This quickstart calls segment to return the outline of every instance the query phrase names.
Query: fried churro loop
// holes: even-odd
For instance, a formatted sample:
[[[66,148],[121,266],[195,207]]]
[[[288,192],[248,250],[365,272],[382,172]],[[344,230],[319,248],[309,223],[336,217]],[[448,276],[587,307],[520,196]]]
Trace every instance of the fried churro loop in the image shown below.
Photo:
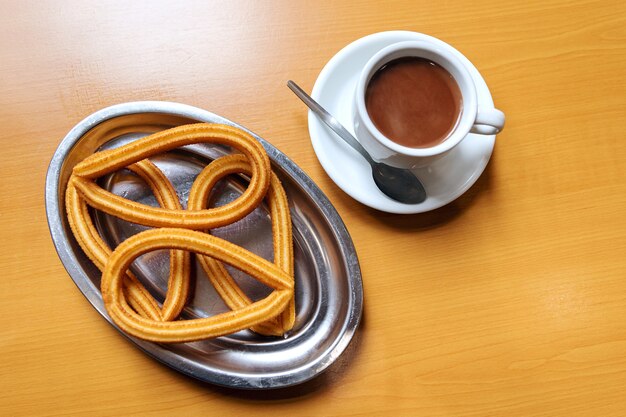
[[[287,198],[279,180],[270,168],[269,160],[261,144],[246,132],[230,126],[215,124],[193,124],[162,131],[115,149],[95,153],[75,166],[66,191],[66,208],[70,226],[81,248],[102,272],[101,291],[108,314],[122,330],[133,336],[156,342],[184,342],[219,336],[249,328],[261,334],[281,335],[293,327],[295,319],[293,252],[291,224]],[[219,158],[207,165],[193,183],[185,211],[170,181],[147,157],[194,143],[217,143],[229,146],[242,153]],[[273,231],[274,263],[229,242],[208,234],[209,229],[230,224],[244,217],[257,207],[264,198],[269,208]],[[189,252],[196,252],[200,264],[219,294],[231,310],[211,317],[188,320],[176,320],[186,303],[190,282]],[[145,253],[159,249],[170,249],[170,274],[167,291],[162,307],[128,269],[133,260]],[[95,179],[125,167],[147,182],[160,207],[152,207],[125,199],[103,189],[96,183]],[[139,233],[127,239],[112,251],[100,236],[90,217],[88,206],[130,222],[159,228]],[[248,186],[239,198],[221,207],[206,208],[210,193],[217,181],[230,174],[244,174],[250,178]],[[223,262],[243,271],[274,290],[266,298],[253,302],[239,287],[224,266]]]
[[[243,131],[230,126],[215,124],[192,124],[159,132],[143,138],[122,147],[93,154],[74,167],[73,172],[75,185],[90,206],[127,221],[154,227],[178,227],[192,229],[208,229],[223,226],[235,222],[258,206],[264,197],[269,186],[270,168],[269,159],[262,145],[250,135]],[[149,157],[182,146],[197,143],[214,143],[227,145],[243,153],[250,164],[251,170],[250,184],[241,196],[232,202],[220,207],[196,211],[146,206],[123,198],[103,189],[95,183],[95,179]]]
[[[170,276],[168,284],[168,290],[161,310],[156,301],[129,270],[127,278],[124,283],[127,294],[133,307],[147,317],[163,320],[171,320],[176,318],[182,310],[186,302],[189,289],[189,254],[183,251],[170,251]],[[80,246],[86,254],[102,272],[112,251],[100,236],[89,215],[86,203],[76,188],[72,177],[69,182],[66,194],[66,206],[68,219],[72,230]],[[128,167],[148,184],[160,205],[166,208],[175,209],[182,209],[175,191],[170,182],[156,166],[146,159]]]
[[[163,228],[144,231],[133,236],[120,244],[113,253],[103,274],[101,288],[107,310],[112,319],[126,332],[140,338],[157,342],[184,342],[225,335],[250,327],[274,317],[282,312],[293,295],[293,279],[274,264],[232,243],[205,233],[175,228]],[[270,295],[263,299],[240,309],[205,318],[165,322],[145,318],[134,312],[126,302],[122,292],[122,276],[130,264],[137,257],[152,250],[173,248],[191,251],[213,257],[236,267],[256,278],[261,282],[275,289]]]
[[[292,233],[287,198],[277,176],[272,172],[266,201],[269,207],[272,224],[274,255],[274,263],[289,275],[293,277],[293,258],[291,249]],[[243,173],[247,175],[251,174],[250,166],[243,155],[230,155],[218,159],[207,166],[195,180],[190,191],[188,199],[188,209],[197,210],[205,208],[210,192],[218,181],[229,174]],[[215,259],[207,256],[199,256],[198,261],[216,290],[228,306],[233,310],[242,308],[253,303],[239,287],[223,265]],[[281,335],[293,326],[295,319],[295,306],[293,296],[288,306],[282,313],[274,319],[260,324],[251,329],[258,333],[269,335]]]

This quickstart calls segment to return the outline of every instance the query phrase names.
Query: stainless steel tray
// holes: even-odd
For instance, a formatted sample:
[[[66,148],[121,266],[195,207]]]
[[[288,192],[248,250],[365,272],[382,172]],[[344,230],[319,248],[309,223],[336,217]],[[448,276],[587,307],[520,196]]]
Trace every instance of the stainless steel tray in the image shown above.
[[[334,207],[307,175],[281,152],[260,137],[251,133],[263,144],[288,195],[293,222],[297,319],[293,330],[284,338],[266,337],[247,331],[216,339],[184,344],[157,344],[126,336],[143,351],[176,370],[200,380],[223,386],[250,389],[280,388],[295,385],[313,378],[329,367],[347,347],[357,328],[362,312],[362,284],[358,261],[350,236]],[[101,274],[85,256],[73,237],[67,221],[63,202],[67,181],[74,165],[88,155],[100,149],[117,146],[150,133],[187,123],[214,122],[245,128],[212,113],[186,105],[164,102],[135,102],[117,105],[98,111],[75,126],[61,142],[50,163],[46,183],[46,209],[51,235],[62,263],[80,290],[103,317],[113,325],[105,310],[99,288]],[[183,202],[194,177],[207,162],[230,151],[224,146],[192,145],[153,159],[173,182]],[[262,206],[237,223],[211,231],[272,260],[271,226],[266,208]],[[134,262],[133,268],[150,291],[158,297],[164,294],[167,279],[168,251],[148,253]],[[183,314],[187,317],[213,315],[227,309],[198,268],[194,268],[194,291],[188,307]],[[116,193],[147,204],[156,204],[149,189],[131,174],[121,171],[102,179],[102,185]],[[100,213],[94,213],[94,219],[104,237],[113,246],[143,228]],[[214,204],[220,205],[237,197],[245,186],[241,180],[230,179],[220,184]],[[239,271],[231,270],[235,278],[252,298],[263,297],[269,290]]]

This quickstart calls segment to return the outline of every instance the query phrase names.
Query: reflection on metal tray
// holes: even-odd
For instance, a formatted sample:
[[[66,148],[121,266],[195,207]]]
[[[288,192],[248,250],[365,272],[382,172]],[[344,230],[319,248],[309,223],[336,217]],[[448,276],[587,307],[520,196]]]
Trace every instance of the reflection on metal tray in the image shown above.
[[[297,317],[295,326],[285,338],[272,338],[245,331],[221,338],[185,344],[158,344],[128,337],[139,347],[158,360],[183,373],[207,382],[230,387],[256,389],[286,387],[309,380],[327,369],[345,349],[356,331],[362,311],[362,282],[357,257],[350,237],[335,209],[308,176],[283,154],[263,139],[253,134],[263,145],[288,195],[293,222]],[[72,129],[59,146],[50,164],[46,185],[46,208],[51,234],[61,261],[78,287],[100,314],[112,324],[106,313],[99,289],[100,273],[83,253],[73,237],[66,219],[63,201],[67,181],[74,165],[88,155],[100,149],[114,147],[148,134],[182,124],[201,122],[224,123],[246,129],[223,118],[203,110],[181,104],[161,102],[137,102],[112,106],[91,115]],[[183,204],[194,177],[207,162],[228,152],[228,148],[215,145],[192,145],[152,159],[174,183]],[[270,221],[267,208],[262,206],[238,222],[210,232],[227,239],[271,260],[273,255]],[[145,254],[133,263],[133,268],[151,292],[161,299],[166,289],[168,266],[167,250]],[[227,309],[199,268],[193,268],[196,274],[192,296],[184,314],[187,318],[212,315]],[[147,204],[156,204],[150,190],[137,178],[123,170],[102,179],[103,186],[125,197]],[[144,228],[104,214],[95,213],[96,224],[105,239],[113,246]],[[236,198],[245,187],[245,181],[231,178],[220,181],[210,204],[222,205]],[[229,269],[242,287],[254,300],[265,296],[270,290],[236,269]]]

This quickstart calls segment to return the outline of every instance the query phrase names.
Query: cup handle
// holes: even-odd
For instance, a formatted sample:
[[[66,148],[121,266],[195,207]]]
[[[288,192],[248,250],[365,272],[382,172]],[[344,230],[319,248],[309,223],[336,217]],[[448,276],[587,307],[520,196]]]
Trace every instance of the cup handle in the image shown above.
[[[476,120],[470,131],[473,133],[485,135],[494,135],[498,133],[503,129],[505,121],[505,116],[503,112],[495,108],[487,109],[480,109],[479,107],[477,114]]]

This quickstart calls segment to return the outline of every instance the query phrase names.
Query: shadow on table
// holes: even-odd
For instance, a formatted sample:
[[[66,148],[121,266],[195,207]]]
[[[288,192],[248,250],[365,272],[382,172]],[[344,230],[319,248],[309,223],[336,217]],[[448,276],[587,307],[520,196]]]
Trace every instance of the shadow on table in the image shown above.
[[[489,163],[482,174],[469,190],[452,202],[442,207],[425,213],[409,214],[396,214],[383,212],[363,205],[360,205],[364,213],[369,214],[372,220],[385,224],[391,228],[395,228],[407,232],[412,232],[422,230],[426,230],[438,227],[453,221],[465,212],[477,201],[478,197],[489,193],[495,174],[494,163]],[[341,192],[341,198],[346,200],[344,204],[354,204],[354,201],[346,193]]]

